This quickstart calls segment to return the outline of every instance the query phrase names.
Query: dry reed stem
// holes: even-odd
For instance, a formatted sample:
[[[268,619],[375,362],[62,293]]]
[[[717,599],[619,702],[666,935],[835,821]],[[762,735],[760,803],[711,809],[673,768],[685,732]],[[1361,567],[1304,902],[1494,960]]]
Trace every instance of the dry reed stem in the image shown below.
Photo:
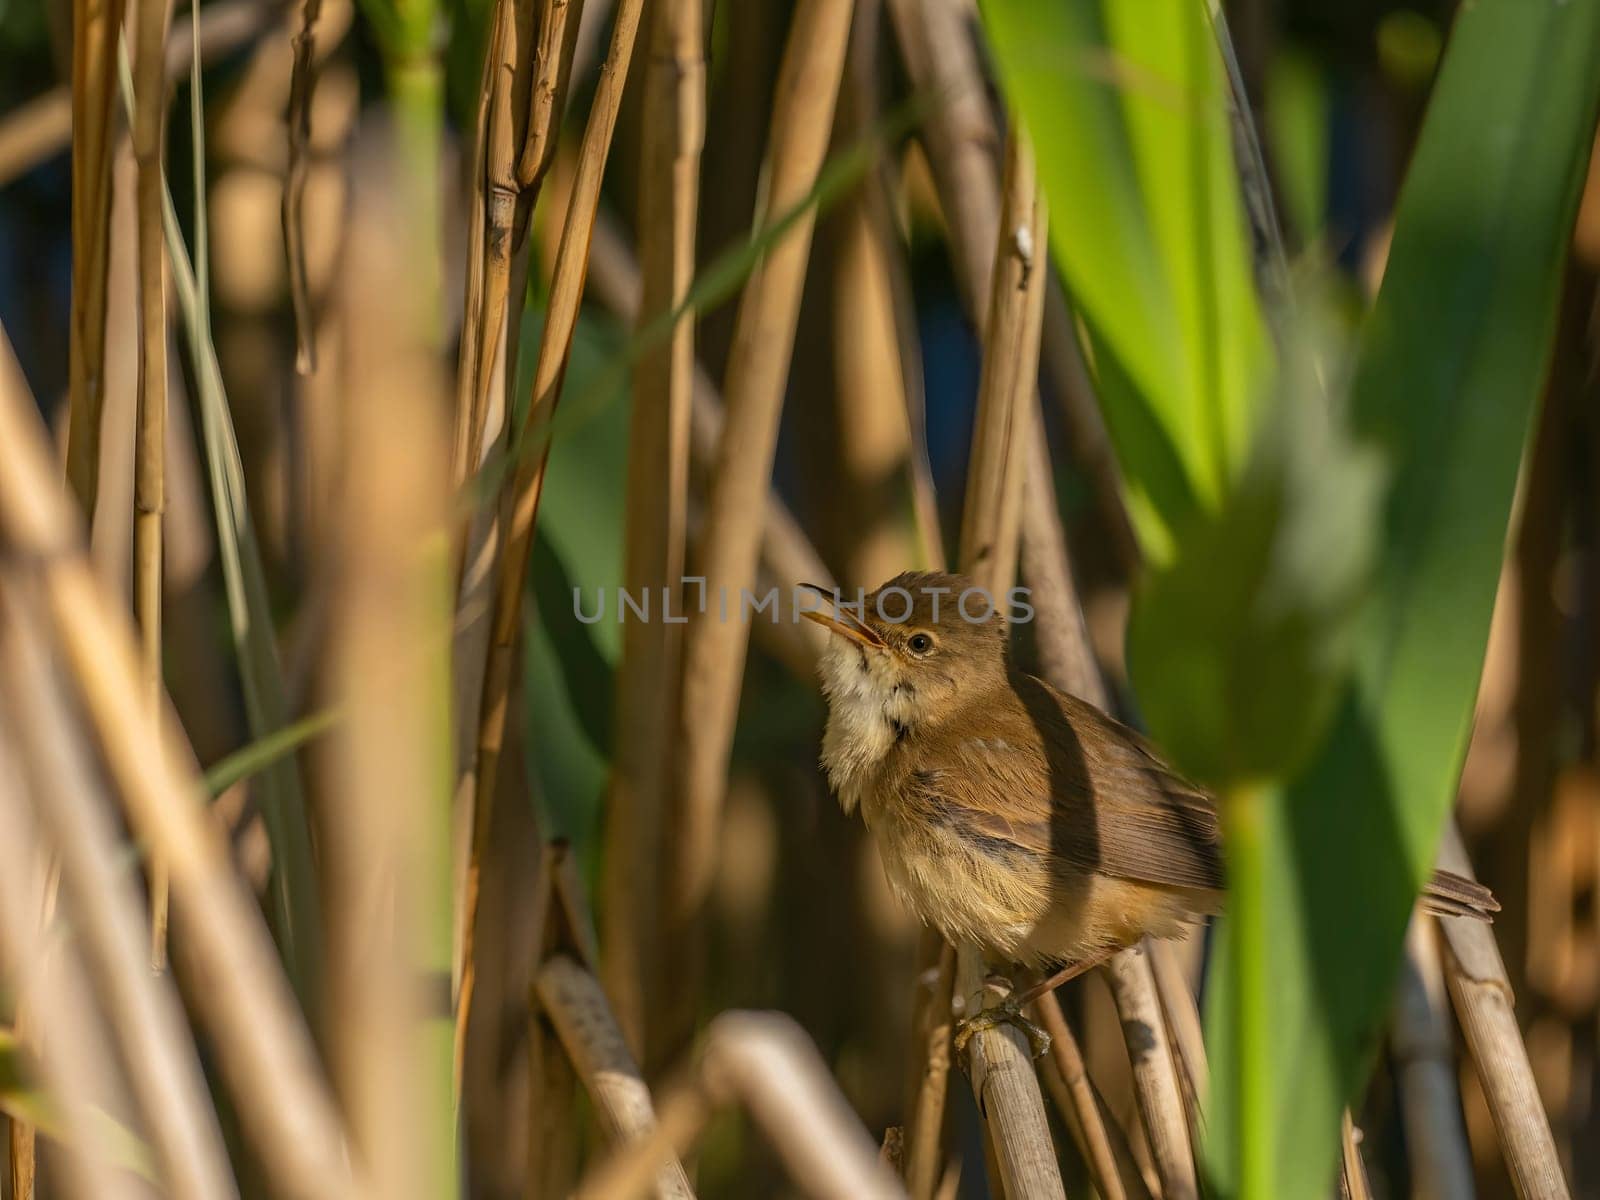
[[[1516,1017],[1512,991],[1491,924],[1464,918],[1438,917],[1444,972],[1450,995],[1500,1138],[1503,1154],[1518,1195],[1523,1200],[1566,1200],[1570,1193]],[[1471,878],[1471,866],[1453,822],[1446,831],[1439,855],[1440,866]]]
[[[986,1124],[995,1168],[1008,1200],[1065,1196],[1027,1035],[1011,1024],[1003,1024],[976,1032],[966,1044],[966,1062],[973,1093]],[[972,946],[958,946],[955,991],[961,1011],[970,1018],[1004,998],[985,984],[986,969],[981,954]]]
[[[691,414],[695,373],[694,314],[686,311],[674,324],[669,337],[646,350],[635,365],[629,435],[624,583],[631,594],[654,595],[662,607],[653,620],[625,622],[617,685],[614,765],[605,820],[602,889],[612,992],[635,1006],[625,1017],[650,1069],[686,1045],[693,1027],[694,1011],[678,1002],[690,989],[670,987],[665,972],[686,969],[679,955],[692,914],[681,907],[678,881],[691,867],[678,861],[685,846],[675,837],[681,818],[666,810],[672,795],[682,673],[682,627],[663,610],[681,608],[686,546]],[[705,98],[701,0],[660,0],[654,10],[643,82],[643,140],[638,223],[642,293],[635,329],[643,331],[682,304],[693,281]]]
[[[1349,1109],[1345,1109],[1341,1118],[1341,1141],[1340,1186],[1345,1200],[1372,1200],[1372,1191],[1359,1148],[1361,1138],[1360,1131],[1355,1128]]]
[[[0,187],[25,174],[71,144],[73,124],[73,88],[64,83],[8,111],[0,120]],[[201,52],[203,63],[227,56],[265,31],[281,10],[280,0],[212,0],[204,6],[200,21]],[[192,16],[186,15],[174,20],[173,35],[167,46],[166,71],[175,83],[188,75]]]
[[[304,191],[309,172],[309,147],[311,135],[311,100],[316,78],[316,38],[323,0],[303,0],[299,31],[292,37],[293,55],[287,117],[288,137],[288,163],[281,201],[281,225],[288,270],[289,289],[296,336],[296,371],[302,375],[316,372],[315,315],[312,310],[307,273],[303,218]]]
[[[41,926],[47,886],[42,866],[47,856],[36,834],[21,772],[21,755],[0,704],[0,978],[7,980],[32,1021],[43,1052],[37,1057],[40,1077],[60,1113],[66,1151],[57,1158],[63,1193],[92,1200],[122,1200],[145,1196],[148,1190],[96,1152],[101,1129],[95,1118],[109,1111],[120,1111],[119,1081],[113,1074],[114,1057],[77,956],[77,947],[69,941],[50,946]],[[13,1154],[22,1123],[11,1118]],[[3,580],[9,590],[16,575]]]
[[[392,180],[401,159],[390,154],[371,165],[358,198],[343,305],[350,430],[343,496],[329,552],[335,586],[330,627],[330,689],[347,717],[328,750],[337,803],[326,813],[325,867],[329,885],[335,1027],[354,1144],[374,1195],[397,1200],[453,1195],[455,1180],[447,1012],[435,987],[450,958],[448,837],[442,791],[449,753],[446,689],[449,605],[447,516],[448,444],[440,421],[445,383],[436,357],[404,299],[416,291],[415,268],[393,252],[406,236]],[[422,652],[421,666],[397,687],[391,673],[395,661]]]
[[[523,594],[549,446],[549,436],[575,328],[587,270],[589,248],[602,179],[640,19],[643,0],[621,0],[586,128],[557,255],[517,470],[503,495],[500,524],[505,541],[498,574],[492,632],[479,721],[476,781],[473,806],[471,858],[467,869],[457,1019],[457,1063],[459,1071],[471,1006],[473,979],[472,953],[483,840],[487,835],[515,665]]]
[[[159,723],[144,700],[133,633],[127,617],[94,576],[83,550],[81,525],[53,480],[49,444],[8,343],[0,335],[0,443],[8,447],[8,469],[0,475],[0,546],[26,560],[43,590],[51,626],[113,781],[139,837],[167,862],[181,923],[191,999],[206,1021],[245,1128],[276,1186],[288,1196],[343,1195],[350,1184],[340,1120],[255,901],[232,867],[225,843],[194,799],[203,793],[193,759],[169,705],[163,704]]]
[[[542,1008],[536,991],[528,995],[528,1067],[531,1098],[527,1177],[532,1196],[567,1196],[577,1178],[580,1133],[575,1096],[577,1079],[575,1069],[559,1043],[559,1037]],[[563,953],[593,973],[597,959],[581,881],[577,877],[575,861],[565,841],[544,845],[534,883],[531,920],[534,942],[533,961],[537,964]]]
[[[1414,913],[1407,933],[1406,947],[1390,1030],[1390,1047],[1399,1094],[1413,1196],[1420,1200],[1443,1200],[1472,1194],[1475,1174],[1462,1115],[1455,1049],[1436,927],[1428,917]]]
[[[827,1200],[893,1200],[906,1194],[878,1156],[878,1148],[846,1101],[812,1043],[790,1017],[776,1013],[734,1011],[721,1014],[710,1025],[684,1079],[666,1091],[654,1129],[648,1135],[620,1147],[587,1174],[573,1200],[620,1200],[647,1195],[662,1164],[691,1148],[715,1111],[724,1104],[739,1102],[767,1135],[798,1192]]]
[[[8,1159],[10,1194],[13,1200],[34,1200],[37,1164],[37,1141],[35,1128],[16,1114],[7,1117],[8,1141]]]
[[[137,168],[137,249],[140,326],[136,429],[134,452],[133,605],[140,634],[141,663],[146,699],[153,713],[158,711],[162,695],[162,644],[163,520],[166,504],[167,345],[166,262],[162,218],[164,136],[166,117],[165,49],[171,10],[169,0],[135,0],[136,52],[133,66],[135,97],[132,142]],[[149,958],[156,971],[165,968],[168,897],[165,871],[159,859],[151,859],[152,907]]]
[[[1036,387],[1044,282],[1049,270],[1043,248],[1047,228],[1043,201],[1038,192],[1032,151],[1020,126],[1014,126],[1007,144],[997,245],[991,257],[993,269],[977,410],[968,470],[978,477],[1003,479],[1003,488],[968,488],[962,515],[961,540],[964,569],[998,598],[1015,580],[1022,482],[1027,467],[1021,455]]]
[[[698,912],[710,887],[749,631],[742,612],[742,592],[755,582],[764,522],[763,518],[815,219],[813,207],[772,247],[750,275],[740,299],[723,392],[727,402],[726,418],[709,486],[705,524],[694,574],[705,577],[706,606],[691,615],[685,634],[681,745],[672,810],[680,825],[675,904],[679,913]],[[802,0],[796,7],[775,89],[766,168],[766,195],[754,226],[762,228],[773,215],[791,211],[811,191],[823,163],[841,83],[851,20],[852,0]],[[728,617],[717,611],[725,598]]]
[[[1197,1200],[1199,1194],[1194,1153],[1178,1073],[1147,950],[1149,941],[1117,953],[1103,969],[1111,988],[1128,1049],[1140,1113],[1165,1200]]]
[[[8,685],[4,698],[30,783],[36,818],[60,863],[68,910],[103,1007],[116,1034],[127,1077],[151,1135],[164,1182],[175,1196],[201,1198],[237,1195],[226,1152],[182,1006],[169,980],[149,971],[145,949],[145,906],[131,875],[119,866],[123,848],[91,755],[75,727],[70,704],[43,650],[47,644],[28,585],[10,587],[0,599],[0,668]]]
[[[952,1052],[952,1005],[956,952],[936,930],[923,931],[918,954],[918,970],[912,1008],[913,1050],[906,1097],[905,1126],[901,1158],[906,1186],[913,1200],[933,1200],[944,1170],[943,1129]]]
[[[1112,1120],[1088,1073],[1080,1045],[1066,1020],[1054,993],[1048,993],[1035,1002],[1040,1023],[1050,1038],[1050,1061],[1060,1085],[1058,1106],[1069,1124],[1097,1192],[1105,1200],[1149,1200],[1150,1194],[1121,1128]]]
[[[122,0],[75,0],[73,7],[72,151],[72,225],[73,271],[69,357],[69,427],[66,476],[87,521],[92,522],[97,495],[104,364],[111,148],[115,129],[116,53],[124,6]]]
[[[597,978],[570,958],[560,954],[546,962],[535,978],[536,995],[556,1030],[568,1056],[595,1105],[602,1129],[610,1140],[625,1144],[644,1136],[656,1125],[651,1095],[625,1041]],[[681,1164],[674,1158],[661,1167],[654,1193],[663,1200],[692,1200],[694,1193]]]

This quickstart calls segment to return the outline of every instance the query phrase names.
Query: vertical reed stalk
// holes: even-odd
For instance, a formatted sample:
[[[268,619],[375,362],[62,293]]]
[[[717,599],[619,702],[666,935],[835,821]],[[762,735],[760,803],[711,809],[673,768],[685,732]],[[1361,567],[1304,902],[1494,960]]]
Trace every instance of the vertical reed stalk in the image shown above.
[[[115,125],[113,106],[116,89],[116,50],[123,17],[123,0],[73,0],[72,137],[72,224],[73,270],[69,363],[70,415],[67,460],[67,479],[86,517],[92,520],[97,498],[104,362],[111,150]]]
[[[167,705],[158,721],[145,702],[134,635],[125,614],[96,581],[84,555],[80,523],[54,484],[48,442],[7,341],[0,337],[0,443],[8,447],[8,470],[0,473],[0,546],[34,564],[52,633],[134,831],[168,862],[177,909],[188,933],[182,944],[192,1000],[211,1030],[213,1044],[238,1106],[242,1122],[278,1188],[293,1196],[344,1196],[350,1180],[338,1113],[322,1079],[309,1036],[278,966],[277,955],[254,900],[234,871],[219,832],[195,801],[201,787],[190,752]]]
[[[606,815],[602,913],[612,993],[644,1007],[627,1013],[650,1070],[686,1045],[695,1014],[680,1007],[686,992],[667,986],[666,970],[681,971],[690,913],[681,909],[676,887],[684,845],[674,839],[681,819],[665,809],[671,797],[682,678],[682,628],[668,613],[681,608],[687,520],[690,422],[695,370],[694,316],[684,311],[667,337],[642,354],[634,370],[629,449],[624,581],[631,594],[658,597],[654,619],[623,624],[623,655],[617,683],[614,769]],[[635,327],[641,331],[681,305],[693,280],[705,101],[701,0],[661,0],[653,10],[643,95],[642,202],[638,220],[642,293]]]
[[[280,218],[288,269],[288,282],[296,336],[296,370],[303,375],[316,372],[315,316],[311,306],[304,239],[303,200],[310,166],[311,106],[316,74],[316,36],[322,9],[322,0],[303,0],[299,30],[292,39],[293,55],[288,112],[288,164],[282,196]]]
[[[698,913],[710,887],[749,631],[743,619],[742,594],[755,582],[767,493],[815,220],[814,206],[801,215],[752,272],[740,300],[724,386],[727,414],[709,486],[706,517],[695,574],[704,577],[706,604],[690,615],[685,637],[681,743],[673,809],[680,826],[675,908],[682,913]],[[796,7],[776,86],[766,166],[766,194],[755,227],[801,203],[815,183],[825,155],[844,68],[852,10],[851,0],[802,0]]]
[[[491,641],[478,730],[477,774],[472,827],[472,863],[468,866],[457,1018],[457,1062],[459,1067],[470,1012],[473,981],[472,951],[477,902],[476,880],[487,830],[503,743],[519,633],[523,593],[549,448],[549,438],[578,316],[600,188],[643,6],[642,0],[620,0],[611,41],[584,134],[576,176],[558,251],[525,427],[517,440],[517,469],[502,498],[501,526],[506,540],[498,577]]]

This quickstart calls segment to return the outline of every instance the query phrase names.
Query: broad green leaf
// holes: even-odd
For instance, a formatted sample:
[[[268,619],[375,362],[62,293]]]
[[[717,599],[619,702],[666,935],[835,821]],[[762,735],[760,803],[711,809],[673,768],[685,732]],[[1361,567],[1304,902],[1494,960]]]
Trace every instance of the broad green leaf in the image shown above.
[[[1208,21],[1199,0],[1092,0],[1042,6],[1021,0],[984,0],[982,10],[1009,99],[1029,126],[1049,207],[1051,247],[1089,334],[1090,355],[1108,424],[1128,478],[1129,500],[1144,550],[1157,563],[1171,555],[1175,530],[1196,512],[1214,510],[1245,459],[1271,356],[1254,288],[1247,238],[1225,112],[1222,70]]]
[[[1373,596],[1350,687],[1319,753],[1263,812],[1268,1024],[1275,1049],[1273,1096],[1264,1124],[1245,1132],[1270,1141],[1271,1196],[1326,1195],[1333,1169],[1340,1110],[1362,1088],[1383,1028],[1411,905],[1430,868],[1464,755],[1520,458],[1546,368],[1568,242],[1600,105],[1600,0],[1477,0],[1458,15],[1402,193],[1387,274],[1362,338],[1353,390],[1355,429],[1384,450],[1392,469]],[[1240,1116],[1235,1079],[1219,1065],[1208,1124],[1208,1165],[1219,1195],[1241,1194],[1236,1147]],[[1226,1065],[1237,1050],[1226,1016],[1232,1002],[1231,931],[1226,928],[1206,1015],[1213,1059]]]

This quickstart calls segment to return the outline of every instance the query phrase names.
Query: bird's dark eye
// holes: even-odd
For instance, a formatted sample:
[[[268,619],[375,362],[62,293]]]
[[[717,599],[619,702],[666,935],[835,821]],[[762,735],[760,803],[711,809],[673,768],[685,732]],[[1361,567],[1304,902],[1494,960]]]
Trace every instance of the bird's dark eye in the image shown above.
[[[907,646],[914,654],[925,655],[931,652],[934,646],[933,640],[927,633],[916,633],[908,639]]]

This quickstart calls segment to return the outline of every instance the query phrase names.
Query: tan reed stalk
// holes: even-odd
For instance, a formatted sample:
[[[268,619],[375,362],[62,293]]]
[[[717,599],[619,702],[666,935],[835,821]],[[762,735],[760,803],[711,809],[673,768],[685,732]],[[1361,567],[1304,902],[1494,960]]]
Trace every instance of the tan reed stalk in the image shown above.
[[[449,755],[446,647],[449,643],[448,443],[442,423],[444,380],[437,357],[405,301],[416,291],[416,266],[394,252],[408,234],[393,173],[402,160],[396,155],[375,163],[357,191],[342,304],[344,348],[350,380],[343,496],[328,555],[334,593],[330,616],[329,688],[347,717],[330,739],[328,757],[336,804],[326,812],[324,862],[329,891],[333,1007],[343,1088],[350,1112],[353,1151],[366,1166],[371,1194],[397,1200],[454,1196],[457,1188],[449,1020],[431,983],[446,971],[451,952],[448,811],[444,801]],[[391,674],[395,662],[417,654],[415,670],[397,685]]]
[[[577,1078],[572,1059],[566,1055],[537,991],[531,990],[528,999],[529,1016],[527,1049],[531,1099],[527,1174],[528,1186],[533,1196],[562,1196],[569,1195],[577,1178],[581,1132],[575,1100]],[[570,849],[564,841],[543,846],[534,885],[531,920],[536,965],[558,955],[567,955],[593,975],[597,955],[582,887]]]
[[[1420,1200],[1447,1200],[1451,1197],[1471,1195],[1474,1189],[1474,1169],[1462,1115],[1454,1039],[1450,1024],[1449,1003],[1441,962],[1437,928],[1431,918],[1414,913],[1407,933],[1406,946],[1390,1029],[1390,1047],[1398,1089],[1413,1196]]]
[[[0,475],[0,547],[25,559],[43,591],[49,622],[112,779],[137,834],[168,863],[177,910],[188,935],[182,940],[191,998],[207,1025],[246,1131],[277,1188],[291,1196],[343,1196],[351,1185],[341,1123],[253,897],[234,871],[219,832],[196,803],[202,786],[170,706],[163,705],[159,724],[144,701],[133,632],[126,615],[95,578],[83,551],[81,525],[52,480],[50,446],[7,340],[0,336],[0,444],[7,446],[8,469]]]
[[[1033,403],[1043,276],[1033,256],[1044,235],[1044,214],[1026,141],[1020,133],[1008,142],[1002,220],[996,221],[992,292],[960,539],[960,568],[993,597],[1002,597],[1015,580],[1021,477],[1025,464],[1017,453],[1019,424]],[[1062,1186],[1028,1041],[1016,1028],[1003,1025],[977,1031],[966,1044],[967,1072],[987,1126],[992,1165],[1009,1197],[1062,1195]],[[984,965],[975,947],[958,945],[954,992],[958,1014],[970,1019],[996,998],[984,985]]]
[[[0,119],[0,188],[66,148],[72,140],[74,101],[72,85],[64,83],[23,104],[15,106]],[[278,5],[270,0],[212,0],[204,6],[199,25],[202,60],[207,63],[229,55],[264,32],[278,16]],[[175,18],[173,34],[167,49],[167,76],[177,82],[189,71],[190,14]]]
[[[17,736],[38,823],[59,859],[67,907],[101,1004],[115,1032],[127,1076],[153,1144],[164,1185],[174,1196],[196,1198],[237,1196],[227,1155],[182,1006],[169,980],[149,970],[145,950],[145,907],[133,877],[120,868],[120,839],[90,751],[76,728],[70,704],[44,651],[47,645],[30,585],[22,583],[0,596],[0,671],[5,681],[3,702]]]
[[[1013,1025],[1004,1024],[975,1033],[966,1045],[967,1070],[975,1099],[984,1118],[995,1170],[1008,1200],[1032,1200],[1036,1198],[1064,1198],[1064,1190],[1027,1035]],[[956,995],[962,1002],[961,1011],[970,1017],[1002,1000],[1004,996],[985,986],[986,966],[975,946],[959,946],[955,984]]]
[[[1044,206],[1037,187],[1032,151],[1021,128],[1015,125],[1007,143],[998,244],[991,257],[993,268],[976,421],[968,470],[976,477],[1005,480],[1002,489],[968,488],[962,515],[961,540],[964,570],[987,586],[997,602],[1015,579],[1025,461],[1020,455],[1036,388],[1040,324],[1048,260],[1043,248],[1046,229]]]
[[[17,1200],[35,1200],[35,1188],[37,1165],[37,1144],[35,1128],[18,1114],[13,1113],[7,1117],[8,1143],[8,1160],[10,1195]]]
[[[1044,1031],[1050,1036],[1050,1063],[1055,1072],[1046,1074],[1047,1085],[1054,1078],[1060,1086],[1057,1105],[1070,1128],[1090,1174],[1090,1178],[1102,1200],[1149,1200],[1150,1194],[1120,1127],[1111,1119],[1090,1077],[1077,1038],[1067,1023],[1054,993],[1048,993],[1036,1002],[1037,1013]]]
[[[1372,1191],[1359,1149],[1361,1135],[1354,1125],[1350,1112],[1346,1108],[1341,1117],[1341,1142],[1340,1185],[1344,1200],[1372,1200]]]
[[[127,1200],[148,1194],[145,1186],[97,1152],[105,1114],[120,1114],[124,1108],[111,1050],[73,942],[49,945],[41,926],[48,886],[43,866],[47,856],[36,831],[21,772],[22,753],[6,720],[5,706],[0,704],[0,972],[30,1016],[37,1039],[46,1049],[38,1058],[39,1072],[60,1115],[59,1137],[66,1152],[56,1156],[63,1193],[92,1200]],[[17,1187],[19,1141],[26,1140],[31,1151],[35,1138],[17,1138],[25,1123],[11,1118],[13,1188]],[[17,575],[8,571],[0,583],[11,590]],[[30,1194],[18,1188],[12,1195],[19,1198]]]
[[[737,1101],[763,1130],[799,1193],[829,1200],[889,1200],[906,1195],[887,1167],[879,1160],[877,1147],[847,1102],[813,1045],[792,1019],[779,1013],[734,1011],[722,1014],[710,1024],[682,1079],[665,1093],[653,1131],[618,1148],[586,1175],[573,1200],[621,1200],[648,1195],[661,1166],[675,1154],[681,1157],[696,1141],[716,1109]]]
[[[1440,917],[1438,923],[1444,972],[1455,1011],[1499,1134],[1503,1154],[1518,1196],[1524,1200],[1567,1200],[1570,1193],[1517,1020],[1511,986],[1490,924],[1462,918]],[[1453,822],[1447,828],[1438,858],[1442,867],[1471,878],[1471,866]]]
[[[959,293],[979,329],[985,321],[991,235],[1000,209],[996,183],[1001,144],[974,38],[970,4],[963,0],[887,0],[912,86],[934,98],[921,132],[952,241],[952,253]],[[1083,371],[1072,322],[1059,287],[1053,280],[1047,290],[1042,354],[1056,394],[1064,410],[1074,456],[1084,465],[1120,560],[1130,569],[1139,561],[1120,491],[1120,478],[1099,408]]]
[[[932,1200],[944,1173],[943,1129],[952,1054],[952,1009],[956,953],[938,932],[930,929],[924,931],[918,948],[916,985],[912,1009],[913,1052],[910,1056],[902,1156],[903,1177],[912,1200]]]
[[[288,162],[281,203],[281,224],[288,269],[289,290],[296,334],[296,371],[303,375],[316,372],[315,315],[312,310],[307,273],[303,218],[303,201],[309,170],[311,100],[316,78],[316,38],[323,0],[303,0],[299,31],[292,37],[293,55],[287,121],[288,137]]]
[[[86,517],[92,521],[97,496],[103,380],[111,147],[116,126],[112,107],[116,91],[116,50],[123,17],[123,0],[73,0],[72,136],[72,215],[73,274],[69,358],[69,430],[67,456],[67,479]]]
[[[624,1144],[646,1135],[656,1123],[651,1096],[596,977],[569,957],[560,954],[547,961],[536,977],[535,988],[540,1003],[552,1022],[573,1065],[595,1105],[602,1129],[610,1140]],[[693,1200],[694,1193],[681,1164],[675,1158],[663,1165],[656,1180],[655,1195],[662,1200]]]
[[[749,630],[742,618],[742,592],[755,582],[763,525],[763,504],[768,490],[815,219],[813,207],[771,248],[749,277],[739,303],[723,392],[727,402],[726,419],[709,485],[706,517],[694,573],[705,578],[706,605],[691,614],[685,634],[680,746],[672,810],[679,825],[676,879],[671,882],[673,911],[683,914],[699,913],[711,883]],[[851,0],[802,0],[795,9],[775,90],[767,157],[765,196],[754,227],[794,208],[813,188],[826,152],[845,62],[852,7]],[[693,990],[698,981],[685,977],[680,985]]]
[[[162,219],[164,135],[166,119],[165,49],[170,18],[170,0],[135,0],[136,54],[134,65],[135,107],[132,142],[137,165],[138,279],[140,322],[137,423],[134,452],[133,606],[140,633],[141,662],[147,703],[158,712],[162,694],[162,646],[163,520],[166,504],[167,349],[166,264]],[[151,859],[152,911],[149,957],[154,969],[164,969],[166,956],[167,890],[165,871],[159,859]]]
[[[913,83],[937,97],[925,126],[925,141],[950,232],[958,279],[966,305],[980,323],[988,320],[987,271],[1000,220],[993,152],[998,136],[988,104],[965,7],[955,0],[929,0],[924,4],[887,0]],[[1055,641],[1044,653],[1047,676],[1058,685],[1104,707],[1108,698],[1097,674],[1085,670],[1094,663],[1080,613],[1060,584],[1069,579],[1064,542],[1040,521],[1054,509],[1053,498],[1042,490],[1049,477],[1047,457],[1034,452],[1029,474],[1041,470],[1041,490],[1027,508],[1031,530],[1023,544],[1034,547],[1033,569],[1050,571],[1034,590],[1034,600],[1052,607],[1039,610],[1040,643]],[[1136,1068],[1159,1074],[1177,1072],[1166,1037],[1161,1035],[1156,1052],[1129,1052]],[[1189,1140],[1178,1136],[1178,1126],[1188,1124],[1181,1107],[1171,1112],[1142,1112],[1146,1123],[1163,1127],[1163,1143],[1174,1147]],[[1162,1079],[1152,1078],[1136,1090],[1144,1103],[1179,1094]],[[1147,966],[1118,972],[1116,987],[1141,988],[1154,983]],[[1049,674],[1052,661],[1062,670],[1074,663],[1086,672],[1082,680],[1069,680]],[[1132,1009],[1147,1009],[1153,997],[1129,994],[1118,1001]],[[1042,243],[1036,249],[1042,268],[1047,264],[1047,252]],[[1151,956],[1170,954],[1170,949],[1154,943]],[[1192,1080],[1204,1070],[1198,1066],[1189,1072]],[[1063,563],[1052,570],[1046,565],[1054,559]],[[1189,1026],[1188,1012],[1178,1023]]]
[[[483,840],[487,835],[505,729],[521,621],[521,605],[549,446],[549,437],[575,329],[588,264],[589,248],[602,179],[641,16],[642,0],[622,0],[618,7],[610,45],[585,129],[572,195],[560,241],[516,472],[502,497],[501,523],[506,543],[497,578],[492,632],[478,728],[477,774],[473,808],[471,856],[466,874],[457,1019],[457,1062],[459,1070],[471,1006],[473,979],[472,951]]]
[[[687,527],[690,422],[695,373],[694,314],[686,311],[674,324],[669,337],[648,348],[634,367],[629,437],[624,583],[631,594],[651,596],[653,620],[625,622],[616,696],[617,731],[605,819],[602,886],[609,982],[651,1070],[686,1043],[695,1015],[670,1004],[685,991],[664,986],[661,972],[682,969],[686,914],[663,884],[684,874],[674,861],[686,847],[675,835],[682,818],[669,812],[682,684],[682,626],[668,619],[668,609],[682,609]],[[678,307],[687,295],[695,271],[700,162],[705,114],[702,6],[700,0],[661,0],[653,10],[643,88],[639,237],[642,295],[635,327],[642,331]]]

